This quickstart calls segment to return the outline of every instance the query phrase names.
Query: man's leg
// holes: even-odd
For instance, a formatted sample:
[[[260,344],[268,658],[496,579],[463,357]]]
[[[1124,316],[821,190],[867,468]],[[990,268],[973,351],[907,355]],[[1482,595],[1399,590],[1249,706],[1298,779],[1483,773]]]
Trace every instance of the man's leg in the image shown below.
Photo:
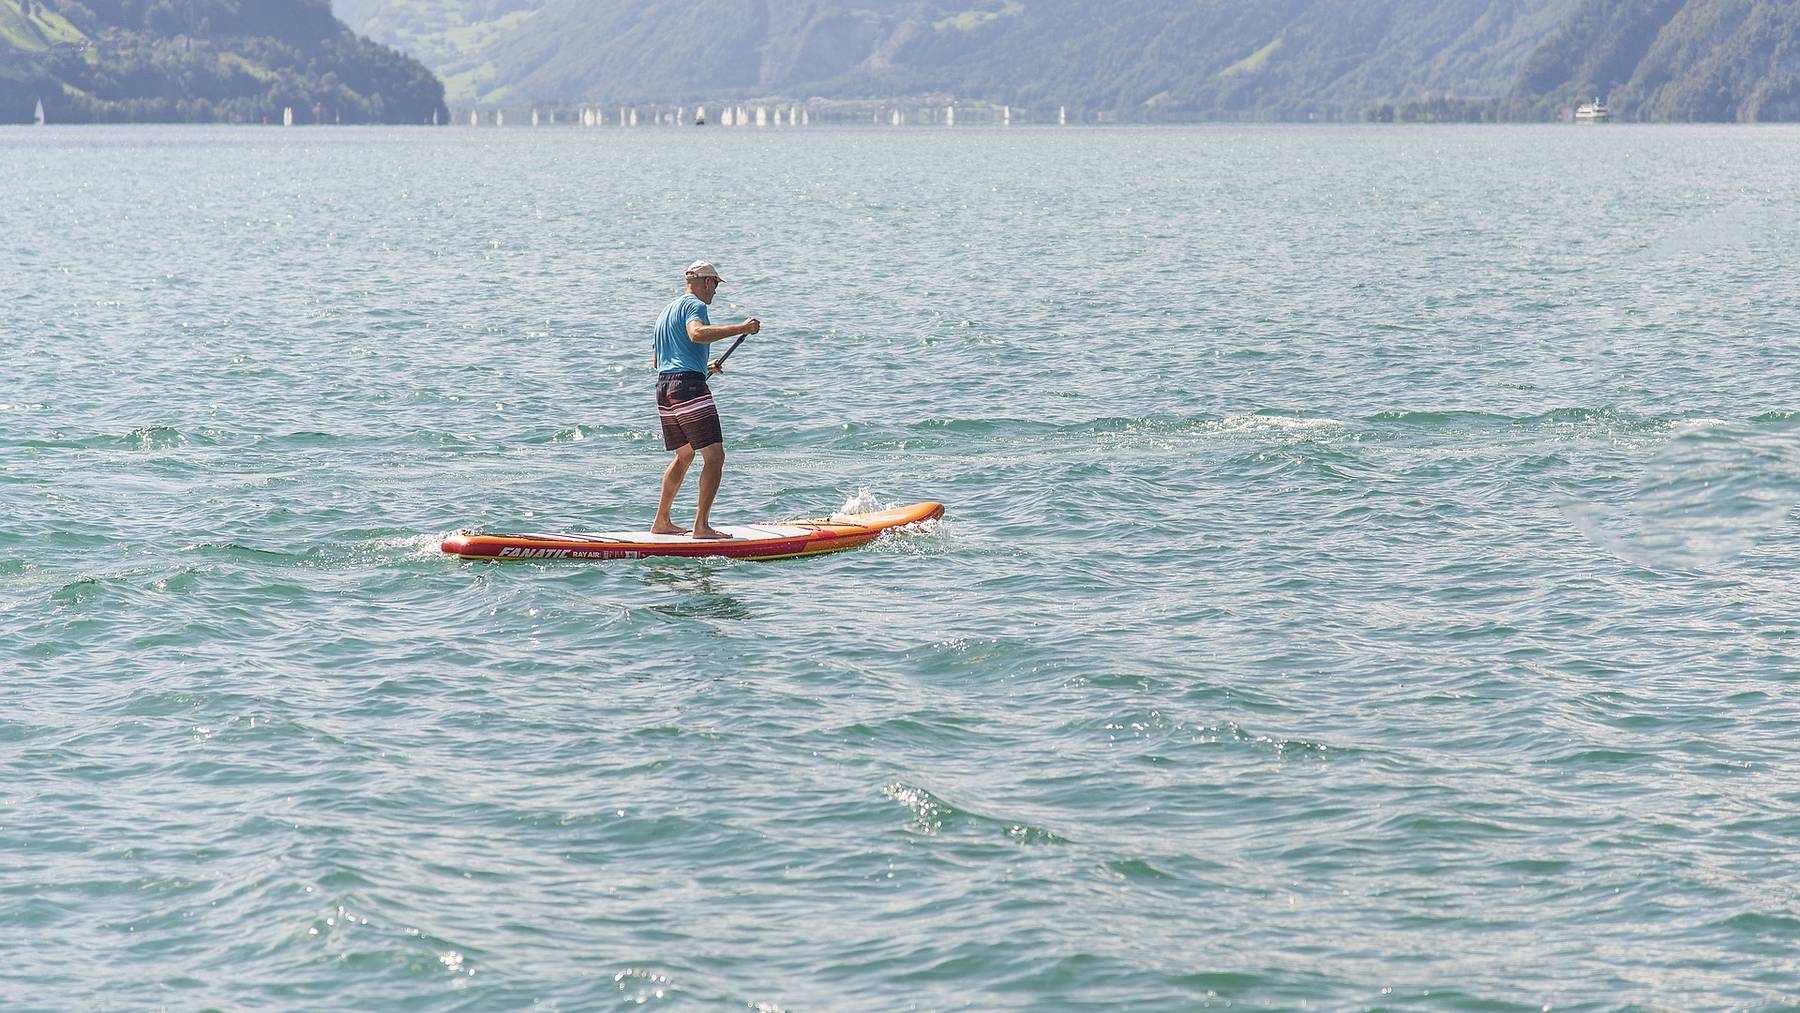
[[[723,443],[714,443],[702,448],[703,465],[700,480],[698,504],[695,519],[693,534],[695,538],[727,538],[731,536],[715,529],[708,522],[709,511],[720,483],[725,460],[725,449]]]
[[[658,534],[687,534],[687,530],[675,525],[670,516],[673,502],[684,480],[686,472],[694,456],[692,445],[683,445],[674,451],[674,458],[667,467],[663,477],[659,502],[651,531]]]

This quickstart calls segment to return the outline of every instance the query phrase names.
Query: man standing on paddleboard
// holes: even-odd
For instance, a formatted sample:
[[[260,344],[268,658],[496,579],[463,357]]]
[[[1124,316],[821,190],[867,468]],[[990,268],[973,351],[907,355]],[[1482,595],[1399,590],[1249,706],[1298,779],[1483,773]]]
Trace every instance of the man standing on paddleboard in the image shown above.
[[[706,346],[718,340],[759,333],[761,323],[754,317],[737,324],[710,325],[707,309],[723,280],[710,262],[700,260],[686,268],[686,291],[663,311],[655,327],[653,365],[658,371],[656,397],[665,447],[676,455],[663,474],[660,499],[651,531],[658,534],[688,534],[688,530],[674,524],[669,513],[696,451],[703,457],[697,509],[691,535],[703,539],[722,539],[732,537],[708,524],[708,515],[721,479],[725,458],[720,422],[706,378],[723,370],[720,360],[706,361]]]

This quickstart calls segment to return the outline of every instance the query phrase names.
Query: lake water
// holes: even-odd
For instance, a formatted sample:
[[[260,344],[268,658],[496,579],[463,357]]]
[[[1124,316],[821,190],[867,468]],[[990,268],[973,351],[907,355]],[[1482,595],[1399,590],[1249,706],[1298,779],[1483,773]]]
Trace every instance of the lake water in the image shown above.
[[[1800,1004],[1800,578],[1800,129],[1603,127],[914,130],[27,128],[0,130],[0,984],[8,1008],[770,1009],[1711,1008]],[[436,550],[450,531],[644,527],[666,457],[655,429],[648,328],[697,257],[726,274],[713,318],[764,320],[716,386],[731,455],[714,520],[733,524],[936,498],[944,521],[846,554],[784,562],[465,563]]]

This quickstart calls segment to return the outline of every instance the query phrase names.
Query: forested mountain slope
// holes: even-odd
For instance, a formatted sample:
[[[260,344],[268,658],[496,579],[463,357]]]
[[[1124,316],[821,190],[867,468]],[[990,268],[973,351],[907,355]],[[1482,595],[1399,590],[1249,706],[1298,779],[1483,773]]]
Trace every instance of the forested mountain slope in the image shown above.
[[[1536,120],[1565,114],[1581,98],[1607,97],[1622,119],[1795,119],[1795,82],[1800,76],[1800,4],[1789,0],[1212,0],[646,0],[337,0],[351,24],[427,57],[447,76],[453,98],[465,102],[685,102],[758,97],[882,98],[932,95],[1042,109],[1060,106],[1122,120],[1359,118],[1382,104],[1433,102],[1449,116]]]
[[[51,122],[130,121],[278,121],[285,108],[293,108],[298,122],[426,122],[447,117],[441,84],[424,65],[354,33],[334,17],[328,0],[0,0],[0,123],[29,121],[41,100]]]

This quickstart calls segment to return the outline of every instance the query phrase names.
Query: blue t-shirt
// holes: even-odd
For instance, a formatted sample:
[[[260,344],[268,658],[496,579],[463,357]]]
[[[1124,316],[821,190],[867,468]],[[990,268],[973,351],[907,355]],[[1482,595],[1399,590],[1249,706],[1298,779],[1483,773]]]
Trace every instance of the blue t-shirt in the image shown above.
[[[688,338],[688,322],[695,319],[703,326],[710,326],[706,304],[691,293],[684,293],[664,310],[655,327],[654,344],[658,373],[685,371],[705,373],[707,366],[707,347]]]

